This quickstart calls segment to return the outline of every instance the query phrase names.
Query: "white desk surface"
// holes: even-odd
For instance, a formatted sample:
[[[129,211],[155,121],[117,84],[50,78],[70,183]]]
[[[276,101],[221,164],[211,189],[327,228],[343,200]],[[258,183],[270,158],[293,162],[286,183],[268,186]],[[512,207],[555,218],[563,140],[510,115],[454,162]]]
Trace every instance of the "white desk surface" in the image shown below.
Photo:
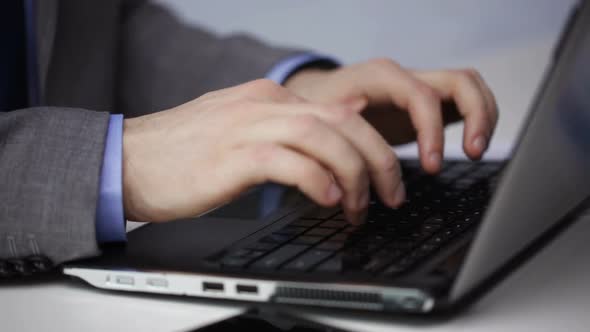
[[[450,331],[476,330],[483,331],[590,331],[590,240],[590,216],[585,216],[556,240],[476,304],[452,320],[432,323],[425,321],[419,323],[400,320],[378,320],[356,316],[326,316],[308,315],[323,322],[352,330],[363,331],[412,331],[417,330]],[[97,290],[83,284],[64,279],[51,282],[0,286],[0,331],[185,331],[239,313],[244,307],[234,304],[226,305],[193,299],[169,297],[155,297],[126,293],[113,293]],[[496,54],[470,63],[480,69],[497,95],[502,114],[491,154],[500,153],[512,144],[548,59],[551,43],[538,42],[518,49],[500,50]],[[460,129],[454,128],[448,135],[449,151],[456,153],[461,134]]]

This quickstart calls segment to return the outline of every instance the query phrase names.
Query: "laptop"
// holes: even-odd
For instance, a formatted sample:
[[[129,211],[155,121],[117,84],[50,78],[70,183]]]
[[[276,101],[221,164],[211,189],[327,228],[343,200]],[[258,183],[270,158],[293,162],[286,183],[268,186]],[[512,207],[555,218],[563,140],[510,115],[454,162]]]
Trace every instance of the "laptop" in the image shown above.
[[[386,313],[430,314],[455,311],[477,299],[564,229],[588,203],[590,195],[590,42],[590,2],[583,2],[574,12],[563,33],[552,62],[510,160],[490,162],[446,161],[439,175],[433,176],[423,173],[417,160],[402,160],[404,178],[407,188],[407,202],[397,209],[388,208],[375,197],[371,201],[366,223],[356,227],[347,222],[339,208],[320,208],[294,189],[272,184],[257,187],[230,203],[197,218],[144,226],[128,233],[128,244],[110,248],[100,257],[64,264],[63,273],[83,280],[94,287],[116,291],[152,293],[248,302],[255,305],[304,306]]]

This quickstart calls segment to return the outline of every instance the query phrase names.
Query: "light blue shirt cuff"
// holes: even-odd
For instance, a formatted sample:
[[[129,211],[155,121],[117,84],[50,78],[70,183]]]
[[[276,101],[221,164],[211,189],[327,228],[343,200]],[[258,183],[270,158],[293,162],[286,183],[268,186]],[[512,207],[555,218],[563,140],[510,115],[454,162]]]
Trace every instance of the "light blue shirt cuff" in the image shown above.
[[[96,223],[96,239],[99,244],[111,242],[122,242],[126,241],[125,221],[123,208],[122,183],[123,115],[119,114],[115,114],[110,116],[104,151],[104,156],[101,173],[99,195],[97,206]]]
[[[315,63],[322,64],[326,64],[332,67],[336,67],[340,65],[338,61],[330,57],[309,53],[302,53],[284,59],[277,64],[267,73],[266,78],[274,81],[279,84],[283,84],[289,76],[290,76],[295,72],[303,67]]]

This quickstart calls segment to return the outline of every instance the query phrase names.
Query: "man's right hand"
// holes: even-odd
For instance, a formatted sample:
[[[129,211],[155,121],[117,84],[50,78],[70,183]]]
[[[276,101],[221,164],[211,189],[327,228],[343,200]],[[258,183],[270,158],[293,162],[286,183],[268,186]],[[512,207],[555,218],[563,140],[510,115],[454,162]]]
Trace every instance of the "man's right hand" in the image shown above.
[[[358,113],[365,105],[363,100],[352,101],[342,105],[326,105],[309,103],[269,80],[258,80],[252,82],[206,94],[190,102],[168,110],[140,117],[125,120],[124,129],[123,170],[123,192],[126,217],[132,220],[158,222],[197,216],[234,198],[252,186],[270,181],[299,188],[305,194],[320,205],[331,206],[341,203],[347,217],[353,223],[360,223],[369,201],[369,185],[371,181],[384,203],[392,207],[398,206],[406,199],[399,162],[387,142]]]

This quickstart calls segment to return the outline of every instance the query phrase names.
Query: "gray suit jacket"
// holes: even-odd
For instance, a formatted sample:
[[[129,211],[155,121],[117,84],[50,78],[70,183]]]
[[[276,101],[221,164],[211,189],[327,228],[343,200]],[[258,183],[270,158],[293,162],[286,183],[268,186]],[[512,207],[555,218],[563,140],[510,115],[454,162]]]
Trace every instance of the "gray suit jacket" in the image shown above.
[[[161,110],[193,99],[206,92],[261,77],[282,58],[290,55],[294,51],[270,48],[247,36],[216,37],[205,31],[182,24],[164,8],[146,1],[104,0],[42,0],[38,2],[37,18],[39,71],[42,106],[0,114],[0,259],[24,257],[33,254],[45,255],[55,263],[100,254],[95,235],[95,218],[100,172],[109,113],[122,113],[129,117]]]

